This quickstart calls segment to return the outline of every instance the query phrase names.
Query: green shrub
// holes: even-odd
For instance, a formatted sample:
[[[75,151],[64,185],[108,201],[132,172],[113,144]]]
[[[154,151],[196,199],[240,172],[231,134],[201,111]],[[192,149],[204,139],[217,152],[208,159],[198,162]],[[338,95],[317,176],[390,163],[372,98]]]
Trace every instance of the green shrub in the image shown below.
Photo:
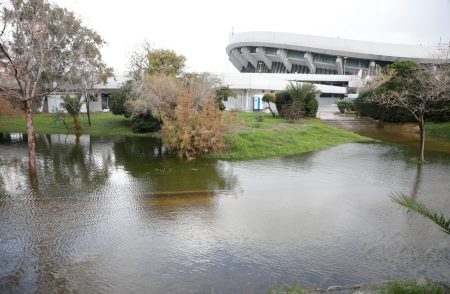
[[[125,91],[121,90],[121,91],[113,93],[112,92],[110,103],[110,108],[111,112],[115,115],[124,115],[128,118],[130,114],[127,111],[125,107],[125,103],[127,102],[128,98],[127,93],[126,95]]]
[[[286,116],[285,114],[287,110],[292,103],[293,100],[291,96],[288,91],[282,91],[277,93],[276,94],[276,102],[275,100],[276,107],[278,112],[281,117],[285,117]]]
[[[364,91],[355,99],[354,104],[355,110],[359,112],[361,116],[366,116],[387,122],[413,122],[415,121],[411,113],[406,110],[399,107],[387,107],[376,103],[366,102],[367,97],[373,94],[373,91]]]
[[[347,111],[353,111],[355,110],[354,101],[347,99],[341,99],[336,102],[338,108],[340,112],[340,113],[344,113]]]
[[[161,121],[157,118],[156,118],[151,114],[146,114],[148,115],[143,115],[133,116],[131,120],[131,128],[134,133],[138,133],[155,132],[160,130],[161,128]]]
[[[307,96],[309,97],[306,97],[304,103],[304,108],[305,114],[308,118],[309,117],[315,118],[317,114],[319,104],[316,98],[311,96],[312,97]]]
[[[361,116],[366,116],[381,120],[387,122],[415,122],[415,120],[411,113],[405,109],[398,107],[388,107],[386,106],[368,102],[365,101],[365,97],[370,94],[360,94],[360,96],[356,99],[354,104],[355,110],[359,112]],[[450,102],[440,102],[436,107],[436,109],[443,109],[443,111],[432,112],[425,115],[426,119],[436,122],[445,122],[450,121]]]
[[[287,87],[285,91],[279,92],[276,95],[276,104],[279,115],[284,118],[289,120],[296,119],[303,117],[315,117],[317,113],[318,107],[318,102],[316,98],[315,98],[319,93],[314,85],[309,83],[297,83],[299,82],[291,83]]]

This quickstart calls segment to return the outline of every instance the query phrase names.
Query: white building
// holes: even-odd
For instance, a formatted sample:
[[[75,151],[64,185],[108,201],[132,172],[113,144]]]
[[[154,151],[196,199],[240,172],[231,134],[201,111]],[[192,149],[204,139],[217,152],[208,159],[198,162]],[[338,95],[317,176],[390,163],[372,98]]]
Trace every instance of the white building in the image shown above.
[[[241,74],[223,74],[217,76],[237,94],[237,98],[228,98],[224,103],[227,108],[248,111],[257,110],[255,100],[263,93],[284,90],[290,81],[309,82],[314,84],[321,93],[318,99],[321,106],[334,104],[336,99],[355,95],[364,84],[364,80],[379,68],[400,60],[409,60],[425,64],[433,64],[445,62],[441,49],[447,49],[438,46],[432,47],[382,43],[286,33],[266,32],[245,32],[232,35],[226,49],[230,61]]]
[[[119,90],[122,84],[126,79],[124,76],[119,77],[109,78],[106,84],[98,84],[95,88],[95,93],[89,100],[90,112],[105,112],[109,111],[110,105],[110,98],[112,93]],[[42,98],[42,100],[34,102],[33,107],[33,112],[47,112],[52,113],[60,111],[65,111],[62,105],[62,101],[61,97],[66,93],[59,92],[55,92]],[[81,110],[82,113],[86,113],[86,103],[83,103]],[[84,97],[81,97],[82,101],[86,101]]]

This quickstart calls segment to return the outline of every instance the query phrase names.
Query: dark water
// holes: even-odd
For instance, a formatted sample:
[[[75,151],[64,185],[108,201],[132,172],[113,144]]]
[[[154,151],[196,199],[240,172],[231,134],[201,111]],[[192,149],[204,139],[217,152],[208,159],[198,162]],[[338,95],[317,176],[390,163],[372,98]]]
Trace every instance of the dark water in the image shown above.
[[[162,157],[164,150],[157,141],[144,138],[103,138],[83,136],[77,145],[73,137],[49,135],[38,137],[38,183],[31,184],[27,172],[27,148],[19,137],[3,138],[0,148],[0,292],[75,292],[126,293],[136,292],[155,293],[246,293],[264,292],[283,282],[320,287],[414,277],[424,277],[450,282],[450,238],[430,222],[415,214],[407,214],[389,200],[388,194],[395,191],[408,193],[450,216],[450,155],[442,152],[427,152],[427,164],[419,167],[414,163],[415,149],[395,145],[371,144],[347,144],[301,156],[245,162],[231,162],[200,160],[188,162],[173,158]]]

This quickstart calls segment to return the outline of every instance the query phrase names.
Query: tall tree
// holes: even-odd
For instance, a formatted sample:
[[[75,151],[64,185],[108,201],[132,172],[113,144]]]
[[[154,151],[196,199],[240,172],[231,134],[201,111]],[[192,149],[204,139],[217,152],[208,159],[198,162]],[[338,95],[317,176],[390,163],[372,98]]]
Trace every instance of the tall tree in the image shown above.
[[[443,105],[450,103],[450,65],[439,65],[427,67],[422,67],[410,61],[402,61],[393,64],[388,72],[379,74],[368,84],[368,88],[372,88],[372,93],[365,98],[367,102],[371,102],[389,107],[398,107],[406,110],[411,114],[418,126],[420,131],[419,154],[419,161],[424,162],[425,138],[425,121],[427,115],[437,112],[448,111],[449,109]]]
[[[3,25],[0,29],[0,59],[6,66],[6,70],[1,74],[12,76],[16,84],[16,90],[15,98],[22,103],[27,125],[29,158],[29,169],[30,175],[36,175],[36,164],[35,137],[32,116],[32,103],[55,90],[56,85],[62,81],[66,81],[73,72],[75,66],[83,56],[83,52],[89,43],[101,43],[101,38],[96,33],[84,27],[79,19],[65,9],[49,3],[45,0],[9,0],[4,2],[0,17]]]
[[[148,68],[146,69],[146,73],[151,75],[156,74],[162,74],[170,76],[179,76],[183,71],[185,67],[186,58],[182,55],[176,54],[173,50],[163,49],[149,51],[147,56],[148,60]]]
[[[150,43],[145,42],[142,44],[137,46],[131,54],[130,56],[129,73],[130,77],[135,81],[139,81],[143,79],[144,75],[165,75],[175,77],[179,77],[184,72],[186,59],[185,56],[176,54],[173,50],[167,49],[153,49]]]

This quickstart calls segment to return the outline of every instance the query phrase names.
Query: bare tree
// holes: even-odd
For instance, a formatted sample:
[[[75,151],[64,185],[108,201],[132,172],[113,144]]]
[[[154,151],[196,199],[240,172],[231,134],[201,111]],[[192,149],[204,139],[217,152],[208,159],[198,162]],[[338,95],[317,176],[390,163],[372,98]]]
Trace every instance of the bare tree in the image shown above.
[[[129,71],[128,73],[131,79],[136,80],[140,80],[143,76],[146,69],[150,67],[148,56],[152,49],[152,45],[147,41],[145,41],[141,44],[137,45],[131,53],[129,57],[130,62],[129,65]]]
[[[392,80],[395,73],[390,73],[381,77],[377,77],[367,86],[374,90],[372,94],[367,96],[366,101],[390,107],[398,107],[407,110],[412,116],[419,127],[420,131],[419,162],[424,162],[425,137],[425,125],[426,115],[435,112],[448,111],[449,109],[442,106],[442,102],[450,102],[450,67],[447,65],[438,65],[426,68],[421,68],[412,71],[407,75],[401,77],[400,86],[394,87],[384,87],[386,83]]]
[[[16,83],[15,98],[22,103],[27,125],[29,158],[29,169],[30,175],[36,175],[36,164],[35,137],[32,116],[32,104],[34,100],[38,100],[55,90],[55,85],[64,80],[72,73],[75,65],[83,55],[83,51],[86,47],[85,44],[98,41],[99,36],[82,26],[81,21],[70,12],[65,9],[49,3],[45,0],[27,0],[21,1],[12,0],[6,1],[0,16],[2,26],[0,30],[0,59],[6,66],[3,75],[12,76]],[[86,32],[92,32],[92,34],[86,34]]]
[[[99,51],[93,56],[84,55],[84,58],[78,58],[79,62],[74,67],[73,73],[69,77],[68,86],[70,91],[74,91],[81,94],[85,102],[89,126],[91,126],[90,107],[90,100],[98,93],[96,86],[102,83],[106,85],[108,78],[109,78],[114,76],[112,68],[106,66],[101,60],[100,52]]]

